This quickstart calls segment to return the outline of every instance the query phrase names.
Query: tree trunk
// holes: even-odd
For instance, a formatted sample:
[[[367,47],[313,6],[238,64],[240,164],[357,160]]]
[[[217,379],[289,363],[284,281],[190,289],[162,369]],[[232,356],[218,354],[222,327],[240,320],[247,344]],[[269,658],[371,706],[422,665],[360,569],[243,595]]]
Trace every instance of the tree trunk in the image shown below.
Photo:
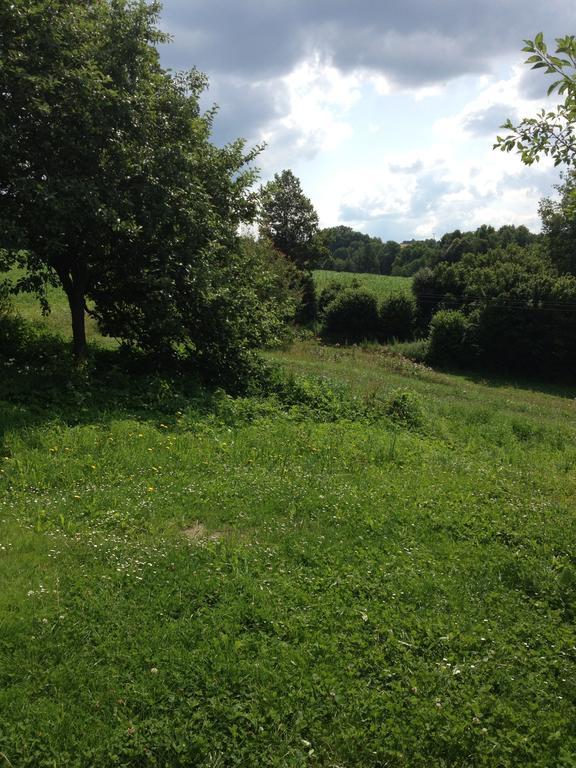
[[[67,292],[67,296],[71,313],[73,337],[72,349],[75,360],[79,362],[85,360],[87,355],[87,347],[85,323],[85,299],[83,291],[79,290],[76,286],[72,285]]]

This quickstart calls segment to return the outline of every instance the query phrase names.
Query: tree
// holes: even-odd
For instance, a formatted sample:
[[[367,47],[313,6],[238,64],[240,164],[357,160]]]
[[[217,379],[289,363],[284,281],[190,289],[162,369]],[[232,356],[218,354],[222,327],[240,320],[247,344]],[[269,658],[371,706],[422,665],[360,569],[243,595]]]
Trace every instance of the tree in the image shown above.
[[[88,305],[105,332],[146,350],[184,351],[206,365],[229,365],[247,349],[261,343],[265,330],[258,312],[260,271],[254,272],[237,236],[238,224],[254,217],[254,201],[249,191],[255,173],[247,168],[257,151],[246,153],[242,140],[218,149],[209,141],[213,112],[200,114],[199,99],[207,79],[196,71],[172,75],[160,66],[157,44],[168,39],[156,26],[161,6],[141,0],[16,0],[0,5],[0,244],[26,272],[17,287],[42,293],[47,282],[59,282],[67,295],[72,317],[74,353],[81,358],[86,352],[84,317]]]
[[[524,118],[516,127],[509,119],[502,127],[512,132],[505,136],[498,136],[494,148],[509,152],[515,149],[521,156],[523,162],[530,166],[543,155],[552,157],[555,165],[565,164],[573,167],[576,161],[576,36],[568,36],[556,39],[556,49],[554,54],[549,52],[542,33],[538,33],[534,40],[525,40],[523,51],[531,54],[526,61],[534,69],[544,69],[545,73],[556,77],[547,90],[549,95],[555,92],[564,97],[564,101],[551,111],[541,110],[534,118]]]
[[[542,220],[542,231],[545,236],[551,260],[560,273],[568,273],[576,276],[576,172],[573,171],[565,176],[563,184],[556,187],[560,195],[560,200],[545,198],[540,202],[539,213]]]
[[[289,170],[284,170],[279,174],[275,174],[274,179],[261,188],[260,193],[258,218],[261,234],[269,238],[279,250],[301,269],[307,269],[315,259],[318,248],[317,239],[319,218],[309,198],[304,195],[299,179]]]

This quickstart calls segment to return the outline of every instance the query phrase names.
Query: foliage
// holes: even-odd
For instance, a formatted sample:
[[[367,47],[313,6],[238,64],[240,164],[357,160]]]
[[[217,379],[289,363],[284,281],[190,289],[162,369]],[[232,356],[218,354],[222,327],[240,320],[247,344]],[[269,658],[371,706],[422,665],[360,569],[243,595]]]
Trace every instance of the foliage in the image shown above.
[[[349,227],[341,225],[334,227],[322,229],[320,233],[320,239],[327,252],[326,256],[321,265],[323,269],[348,272],[382,274],[390,274],[393,260],[400,250],[400,245],[393,241],[384,242],[379,238],[369,236],[356,231]]]
[[[309,268],[318,255],[316,236],[318,232],[318,216],[309,198],[304,195],[299,179],[289,170],[284,170],[260,189],[258,209],[258,218],[261,234],[269,239],[280,252],[301,269]]]
[[[323,287],[318,298],[318,313],[320,318],[323,318],[324,313],[327,308],[337,297],[343,290],[357,290],[361,288],[361,284],[359,280],[353,279],[348,285],[336,280],[331,280],[327,283]]]
[[[311,291],[301,272],[297,269],[280,254],[269,241],[261,238],[242,237],[240,241],[243,259],[247,273],[251,276],[253,289],[255,293],[249,313],[253,320],[245,332],[250,334],[250,329],[264,329],[260,338],[254,342],[258,347],[266,344],[270,346],[285,342],[289,336],[291,324],[301,311],[303,306],[308,306],[303,299],[303,292],[308,302],[313,304],[315,293]]]
[[[482,225],[474,231],[464,232],[458,230],[444,234],[440,239],[412,240],[401,244],[394,241],[386,241],[363,234],[345,226],[340,226],[321,230],[320,237],[330,255],[322,261],[322,268],[335,271],[399,276],[410,277],[420,270],[434,266],[441,261],[456,262],[466,253],[484,253],[492,248],[514,244],[524,246],[536,241],[539,237],[532,233],[524,226],[506,225],[497,230],[493,226]]]
[[[378,329],[378,306],[376,298],[371,294],[362,290],[346,290],[338,293],[332,302],[328,304],[324,310],[323,316],[322,335],[333,342],[356,343],[365,340],[372,340],[377,337]]]
[[[318,305],[315,282],[312,273],[306,270],[298,273],[297,283],[300,293],[300,301],[295,316],[296,322],[300,325],[307,326],[312,324],[316,320],[318,313]]]
[[[574,370],[574,343],[576,327],[576,278],[568,275],[559,276],[552,267],[541,247],[523,248],[512,246],[506,250],[496,249],[483,254],[469,254],[456,264],[442,263],[413,281],[420,318],[434,314],[440,310],[459,310],[468,318],[469,330],[465,335],[463,350],[454,314],[447,316],[455,323],[453,360],[462,359],[462,355],[494,370],[511,370],[547,377],[557,375],[570,376]],[[447,357],[450,336],[445,326],[446,316],[441,316],[442,357]],[[432,358],[437,353],[431,348]]]
[[[539,160],[542,155],[551,157],[556,165],[564,164],[572,167],[576,162],[576,37],[570,35],[556,39],[556,48],[554,53],[550,53],[543,37],[543,33],[538,33],[533,40],[525,40],[525,46],[522,50],[531,54],[525,63],[532,65],[532,69],[543,69],[546,73],[556,78],[547,89],[548,96],[555,92],[565,100],[553,110],[547,111],[543,109],[534,118],[524,118],[516,127],[509,119],[502,127],[512,132],[505,136],[498,136],[494,147],[507,152],[514,150],[520,154],[523,163],[530,165]]]
[[[472,354],[470,335],[470,322],[464,313],[458,310],[441,310],[434,315],[431,322],[428,355],[428,359],[434,363],[459,365],[471,360]]]
[[[559,272],[576,275],[576,172],[572,171],[564,179],[563,184],[557,187],[560,197],[559,201],[547,198],[541,200],[539,210],[542,221],[542,227],[551,261]]]
[[[383,341],[390,341],[394,339],[398,341],[407,341],[413,338],[415,330],[416,308],[415,300],[411,296],[402,294],[393,294],[382,301],[379,310],[379,330],[378,337]]]
[[[439,264],[433,269],[429,267],[422,269],[414,275],[412,283],[412,290],[416,300],[416,322],[421,333],[427,332],[432,318],[441,306],[453,306],[459,303],[461,292],[461,285],[456,276],[457,269],[445,261]]]
[[[255,174],[246,166],[256,152],[245,152],[241,140],[220,149],[209,143],[212,113],[201,115],[198,102],[207,80],[196,71],[173,75],[160,67],[157,44],[167,39],[156,27],[160,5],[108,0],[98,3],[18,0],[1,8],[2,52],[0,59],[0,185],[3,200],[0,228],[5,242],[25,272],[17,288],[41,292],[46,283],[57,278],[66,293],[71,309],[76,355],[85,355],[84,315],[87,301],[103,332],[117,337],[132,346],[162,354],[191,353],[198,365],[210,369],[230,369],[267,335],[262,312],[254,313],[260,277],[250,272],[251,264],[236,235],[238,224],[254,214],[249,190]]]
[[[392,265],[391,272],[392,275],[408,277],[413,275],[420,269],[426,266],[434,261],[437,245],[433,239],[421,241],[415,241],[403,244]]]
[[[10,299],[9,284],[5,281],[0,281],[0,318],[6,317],[10,312],[12,308],[12,304]]]
[[[387,396],[384,403],[384,411],[391,420],[398,425],[413,430],[421,430],[425,423],[423,402],[419,395],[411,389],[397,389],[390,392]]]

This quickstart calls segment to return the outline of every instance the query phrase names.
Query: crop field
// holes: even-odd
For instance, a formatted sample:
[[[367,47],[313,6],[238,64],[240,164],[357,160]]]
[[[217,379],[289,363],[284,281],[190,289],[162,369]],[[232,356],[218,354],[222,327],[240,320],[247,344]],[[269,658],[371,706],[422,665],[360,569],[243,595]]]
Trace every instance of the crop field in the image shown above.
[[[307,341],[267,357],[284,369],[288,389],[240,398],[202,391],[185,380],[124,370],[109,349],[95,353],[92,377],[72,369],[55,339],[44,356],[25,349],[0,363],[0,763],[15,768],[118,766],[320,767],[331,768],[527,766],[541,768],[576,766],[576,564],[573,556],[576,539],[576,390],[444,374],[418,365],[385,348],[329,348]]]
[[[354,281],[359,282],[364,289],[377,296],[380,300],[385,298],[392,294],[405,293],[411,294],[411,278],[385,275],[369,274],[363,274],[343,272],[337,272],[326,270],[314,270],[314,279],[319,293],[329,282],[336,282],[348,285]]]

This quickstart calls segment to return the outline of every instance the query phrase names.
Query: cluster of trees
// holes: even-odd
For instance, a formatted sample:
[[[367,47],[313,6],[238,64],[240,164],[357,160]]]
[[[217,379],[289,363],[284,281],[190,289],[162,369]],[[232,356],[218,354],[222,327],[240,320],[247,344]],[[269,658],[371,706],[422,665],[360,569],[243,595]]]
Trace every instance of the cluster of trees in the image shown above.
[[[523,246],[537,241],[539,236],[530,232],[525,226],[505,225],[498,229],[487,225],[483,225],[473,231],[462,232],[458,229],[444,235],[439,239],[410,240],[400,243],[391,240],[384,242],[380,239],[357,232],[349,227],[341,226],[320,230],[319,240],[328,253],[316,264],[319,268],[337,271],[403,276],[412,276],[421,269],[434,266],[441,261],[455,261],[465,253],[485,253],[490,249],[515,244]]]
[[[358,280],[345,287],[336,281],[325,288],[318,299],[320,331],[327,340],[337,342],[426,340],[426,358],[430,363],[464,366],[544,376],[576,375],[576,171],[570,171],[559,189],[559,200],[543,200],[540,206],[544,234],[535,237],[524,227],[481,227],[472,233],[453,232],[443,236],[436,244],[434,257],[414,275],[412,285],[413,297],[391,296],[379,306],[375,297],[363,290]]]
[[[495,370],[510,371],[542,375],[576,373],[576,277],[559,271],[542,246],[527,248],[514,247],[493,249],[484,254],[466,254],[456,263],[444,263],[431,270],[424,270],[415,276],[413,288],[417,303],[417,318],[420,329],[430,328],[429,358],[432,362],[466,365],[478,365]]]
[[[319,253],[320,259],[317,263],[318,268],[341,272],[347,272],[381,274],[390,274],[393,262],[400,251],[400,244],[393,241],[384,242],[379,238],[360,233],[347,226],[340,226],[322,229],[319,234],[319,239],[323,250]]]

